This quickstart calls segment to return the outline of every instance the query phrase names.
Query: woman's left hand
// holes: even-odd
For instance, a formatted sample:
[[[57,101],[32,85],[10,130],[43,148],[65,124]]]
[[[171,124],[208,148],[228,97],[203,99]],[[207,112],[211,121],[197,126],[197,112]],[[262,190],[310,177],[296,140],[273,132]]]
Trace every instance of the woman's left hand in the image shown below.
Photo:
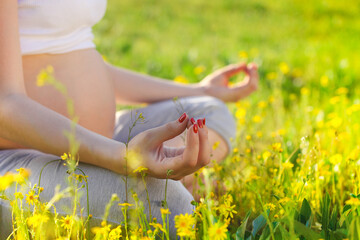
[[[232,64],[218,70],[209,75],[202,80],[199,85],[204,88],[205,94],[218,98],[226,102],[234,102],[249,95],[253,92],[257,90],[258,86],[258,82],[259,78],[256,63],[251,63],[247,65],[246,63],[240,63],[238,64]],[[243,81],[232,86],[229,86],[229,79],[233,76],[242,72],[246,74],[244,81]]]

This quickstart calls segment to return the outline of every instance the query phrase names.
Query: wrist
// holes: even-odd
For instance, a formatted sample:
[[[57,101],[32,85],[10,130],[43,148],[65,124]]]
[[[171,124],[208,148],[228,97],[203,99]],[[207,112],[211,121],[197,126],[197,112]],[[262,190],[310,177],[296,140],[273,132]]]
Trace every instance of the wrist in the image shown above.
[[[100,146],[96,146],[97,152],[93,156],[96,158],[94,164],[103,168],[108,169],[114,172],[121,174],[125,174],[125,159],[126,149],[125,144],[114,140],[110,140]]]
[[[192,89],[193,87],[195,94],[193,95],[200,96],[205,96],[210,95],[209,92],[209,86],[205,85],[203,85],[200,83],[196,83],[192,85]]]

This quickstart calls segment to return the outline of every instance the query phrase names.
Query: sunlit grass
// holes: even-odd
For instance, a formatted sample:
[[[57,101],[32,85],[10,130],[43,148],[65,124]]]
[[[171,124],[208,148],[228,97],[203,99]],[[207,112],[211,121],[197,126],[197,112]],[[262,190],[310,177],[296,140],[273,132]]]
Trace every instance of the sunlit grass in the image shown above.
[[[317,0],[306,3],[297,0],[293,1],[240,1],[234,0],[222,1],[188,0],[178,1],[152,0],[139,2],[126,0],[120,1],[111,0],[104,20],[96,26],[95,31],[99,50],[109,61],[118,65],[184,83],[197,82],[213,70],[226,64],[239,61],[256,61],[260,66],[261,86],[258,92],[248,99],[228,105],[238,125],[237,137],[232,142],[234,147],[228,158],[222,163],[201,169],[197,174],[200,188],[195,190],[204,197],[195,204],[196,209],[193,215],[181,215],[176,217],[177,234],[184,239],[327,239],[359,239],[360,219],[359,175],[360,171],[360,91],[358,78],[360,71],[358,36],[360,25],[358,14],[360,6],[357,1],[327,1]],[[132,225],[126,220],[119,226],[112,226],[104,220],[100,226],[90,229],[86,226],[88,219],[74,214],[59,216],[51,204],[38,201],[41,196],[41,186],[33,186],[26,192],[19,192],[12,196],[2,196],[12,201],[14,214],[14,232],[11,238],[18,239],[47,239],[73,236],[84,240],[90,232],[97,239],[115,239],[128,237],[132,239],[168,239],[167,217],[171,209],[162,208],[163,224],[149,220],[143,212],[136,193],[128,195],[136,204],[118,203],[115,194],[109,204],[117,204],[126,217],[128,209],[134,209],[137,223]],[[0,177],[0,192],[12,185],[28,184],[25,180],[29,173],[25,169],[18,172]],[[58,192],[55,197],[71,197],[69,188]],[[86,177],[74,175],[72,179],[86,181]],[[222,183],[214,189],[214,182]]]

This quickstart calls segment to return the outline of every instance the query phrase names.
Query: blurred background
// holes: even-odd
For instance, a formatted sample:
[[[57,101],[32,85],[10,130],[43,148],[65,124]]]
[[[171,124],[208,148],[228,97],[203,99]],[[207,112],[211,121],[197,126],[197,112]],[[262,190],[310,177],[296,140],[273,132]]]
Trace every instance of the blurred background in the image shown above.
[[[109,0],[105,18],[95,26],[96,42],[99,50],[109,62],[127,68],[161,77],[187,82],[197,82],[213,70],[227,64],[242,61],[254,61],[260,65],[262,92],[280,87],[284,91],[282,95],[294,94],[299,95],[302,87],[306,86],[329,92],[341,87],[348,87],[350,95],[359,94],[357,79],[360,69],[359,53],[360,27],[360,1],[356,0],[341,1],[335,0],[314,0],[310,1],[292,0],[279,0],[275,1],[261,0],[139,0]]]

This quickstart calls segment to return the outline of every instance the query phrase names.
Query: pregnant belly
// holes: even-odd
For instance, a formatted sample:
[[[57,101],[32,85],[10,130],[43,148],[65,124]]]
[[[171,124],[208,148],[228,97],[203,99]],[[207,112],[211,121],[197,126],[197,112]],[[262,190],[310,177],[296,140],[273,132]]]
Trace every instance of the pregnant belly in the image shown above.
[[[54,68],[53,77],[65,87],[69,98],[73,101],[74,111],[80,125],[90,130],[110,138],[112,137],[114,127],[116,106],[115,101],[114,88],[101,55],[93,49],[87,49],[64,54],[48,55],[47,54],[26,56],[23,57],[23,65],[26,91],[29,97],[52,110],[57,112],[69,118],[68,108],[66,98],[57,90],[52,86],[45,85],[39,88],[36,83],[37,76],[41,70],[50,65]],[[8,142],[0,138],[0,149],[20,147],[14,143]]]

